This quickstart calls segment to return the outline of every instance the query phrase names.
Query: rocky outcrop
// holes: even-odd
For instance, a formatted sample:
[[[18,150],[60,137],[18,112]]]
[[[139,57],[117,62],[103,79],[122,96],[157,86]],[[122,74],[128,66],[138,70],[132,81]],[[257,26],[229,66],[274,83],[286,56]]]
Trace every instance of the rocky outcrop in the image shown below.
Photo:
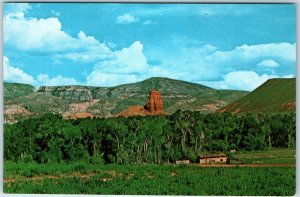
[[[149,93],[148,102],[145,106],[144,108],[148,111],[152,113],[153,112],[163,112],[163,103],[161,95],[159,91],[155,90],[151,90]]]
[[[120,116],[124,117],[135,116],[141,116],[150,115],[152,114],[143,108],[145,107],[138,105],[130,107],[129,108],[125,110],[120,113],[115,115],[115,117],[119,117]]]
[[[165,78],[151,78],[137,83],[127,84],[111,87],[99,87],[74,85],[60,86],[42,86],[36,91],[34,87],[24,84],[4,83],[4,105],[6,108],[11,105],[17,105],[22,106],[28,111],[23,111],[20,109],[6,110],[4,115],[7,117],[9,116],[17,120],[22,120],[31,117],[39,117],[44,113],[49,111],[61,114],[64,118],[73,114],[86,112],[91,114],[95,117],[108,118],[133,106],[139,105],[142,108],[134,107],[127,114],[135,114],[135,111],[141,111],[139,113],[155,115],[164,112],[173,113],[179,109],[184,110],[195,110],[199,111],[205,108],[205,111],[213,111],[217,109],[210,106],[201,106],[207,104],[212,104],[220,108],[244,96],[248,92],[232,91],[219,91],[197,84]],[[148,93],[151,89],[160,90],[156,93]],[[222,106],[218,106],[218,101],[223,102]],[[282,107],[284,108],[290,108],[290,104]],[[159,94],[163,94],[161,101]],[[290,102],[290,99],[285,102]],[[13,112],[18,110],[18,113]]]
[[[153,90],[149,92],[148,102],[144,107],[139,105],[133,106],[132,106],[118,114],[115,115],[115,117],[124,116],[122,117],[135,116],[156,115],[162,114],[166,115],[168,114],[163,111],[163,101],[160,92],[156,90]]]
[[[77,86],[63,86],[59,87],[53,86],[43,86],[38,89],[38,92],[44,92],[50,94],[54,96],[59,97],[65,100],[88,101],[89,101],[93,99],[92,92],[90,88]]]
[[[30,115],[31,115],[31,112],[30,112],[22,106],[20,105],[16,105],[12,104],[14,105],[8,105],[4,106],[4,122],[7,123],[13,123],[17,122],[17,119],[20,118],[22,118],[21,119]]]

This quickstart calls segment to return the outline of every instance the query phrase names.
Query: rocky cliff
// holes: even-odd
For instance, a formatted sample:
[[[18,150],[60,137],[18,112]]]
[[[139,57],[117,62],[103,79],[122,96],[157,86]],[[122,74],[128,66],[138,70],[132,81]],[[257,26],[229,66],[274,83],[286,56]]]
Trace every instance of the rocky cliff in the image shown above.
[[[36,92],[34,87],[23,84],[15,84],[5,83],[4,88],[5,108],[15,108],[16,105],[22,107],[28,111],[24,116],[16,115],[10,109],[4,115],[12,120],[23,119],[29,116],[39,116],[43,113],[48,112],[52,112],[61,114],[65,117],[79,117],[75,114],[85,117],[81,113],[87,113],[91,116],[102,117],[112,117],[133,106],[138,106],[147,112],[163,111],[167,113],[172,113],[179,109],[184,110],[195,110],[212,112],[240,98],[248,93],[244,91],[222,90],[217,90],[201,85],[178,80],[155,77],[140,82],[129,84],[125,84],[113,87],[70,86],[42,86]],[[155,92],[148,94],[152,89],[160,92]]]

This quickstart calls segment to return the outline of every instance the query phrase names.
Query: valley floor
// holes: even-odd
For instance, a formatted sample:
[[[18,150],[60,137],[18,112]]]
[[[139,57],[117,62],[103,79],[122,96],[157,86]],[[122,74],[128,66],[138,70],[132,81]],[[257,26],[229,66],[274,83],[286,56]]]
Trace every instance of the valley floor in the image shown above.
[[[152,164],[115,165],[91,164],[83,162],[79,162],[67,164],[56,164],[17,163],[9,161],[4,162],[4,192],[9,193],[40,193],[63,194],[132,194],[155,195],[269,195],[286,195],[290,196],[295,194],[296,171],[295,164],[295,150],[291,149],[272,149],[267,151],[257,151],[251,152],[235,153],[234,158],[239,158],[240,164],[231,164],[232,168],[227,168],[229,165],[209,167],[210,166],[196,165],[150,165]],[[285,158],[280,160],[281,156]]]

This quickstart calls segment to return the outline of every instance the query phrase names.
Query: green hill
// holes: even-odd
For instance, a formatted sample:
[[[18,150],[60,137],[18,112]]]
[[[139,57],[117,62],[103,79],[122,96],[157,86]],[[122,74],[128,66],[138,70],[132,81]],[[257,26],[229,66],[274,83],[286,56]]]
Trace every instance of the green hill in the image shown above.
[[[4,98],[5,100],[10,99],[16,98],[22,96],[24,96],[34,92],[35,91],[35,87],[31,85],[26,84],[14,83],[4,82]]]
[[[150,90],[155,89],[160,91],[163,99],[164,111],[168,113],[172,113],[179,109],[184,110],[196,110],[209,112],[213,112],[242,97],[249,93],[245,91],[227,90],[217,90],[198,84],[166,78],[154,77],[137,83],[125,84],[113,87],[70,86],[42,86],[36,91],[27,92],[23,94],[15,94],[12,92],[26,92],[18,90],[28,86],[12,86],[15,88],[6,88],[5,96],[5,109],[10,109],[11,106],[25,108],[31,116],[37,116],[46,111],[52,111],[66,116],[77,113],[86,112],[98,117],[109,117],[119,113],[128,108],[134,105],[140,105],[144,106],[148,100],[148,94]],[[13,120],[15,115],[5,113],[6,117]],[[4,86],[10,87],[12,85],[6,82]],[[17,111],[15,110],[5,110],[8,111]]]
[[[250,93],[244,97],[236,101],[225,108],[221,111],[227,111],[235,113],[255,112],[256,113],[260,112],[265,113],[270,113],[286,111],[296,111],[296,81],[295,77],[290,79],[271,79],[266,82]]]

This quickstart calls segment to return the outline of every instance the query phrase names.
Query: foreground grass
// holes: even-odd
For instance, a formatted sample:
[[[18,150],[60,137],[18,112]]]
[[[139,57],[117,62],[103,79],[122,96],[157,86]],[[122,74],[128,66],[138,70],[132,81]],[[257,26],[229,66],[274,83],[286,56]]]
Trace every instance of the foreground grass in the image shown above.
[[[66,164],[19,164],[6,161],[4,171],[4,193],[40,193],[63,194],[118,194],[169,195],[268,195],[275,195],[279,196],[284,195],[290,196],[295,194],[295,168],[283,167],[254,168],[248,167],[237,167],[231,168],[213,167],[203,168],[195,166],[155,165],[101,165],[80,163]]]

